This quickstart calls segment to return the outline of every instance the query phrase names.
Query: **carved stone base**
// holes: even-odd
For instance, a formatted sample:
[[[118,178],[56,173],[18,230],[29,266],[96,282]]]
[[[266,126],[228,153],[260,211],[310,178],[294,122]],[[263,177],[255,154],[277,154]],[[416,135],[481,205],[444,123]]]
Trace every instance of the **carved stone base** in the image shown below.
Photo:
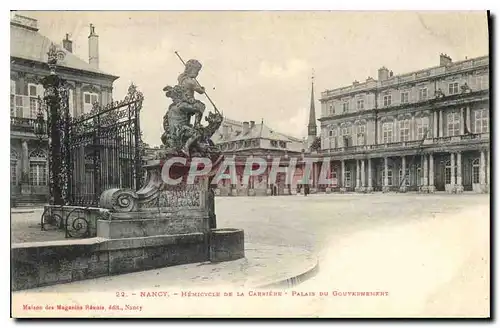
[[[420,187],[420,192],[423,193],[428,193],[429,191],[429,190],[428,186],[424,185]]]
[[[285,195],[290,195],[290,190],[288,188],[284,188],[283,193]]]
[[[431,193],[435,193],[436,190],[434,185],[429,185],[428,188],[428,192]]]
[[[31,194],[31,192],[32,186],[30,184],[26,183],[22,183],[21,186],[21,194],[23,195],[27,195]]]
[[[405,193],[407,192],[407,186],[403,185],[399,188],[399,190],[400,192]]]
[[[248,189],[248,196],[255,196],[256,194],[255,190],[253,189]]]
[[[267,190],[266,188],[266,195],[270,196],[271,194],[272,196],[272,191],[269,187]]]
[[[373,192],[373,187],[370,187],[370,186],[366,188],[366,192],[369,193]]]
[[[390,187],[388,186],[383,186],[382,188],[382,192],[385,193],[391,192],[390,191]]]
[[[344,187],[342,187],[339,189],[340,193],[345,193],[346,192],[346,188]]]
[[[210,251],[210,235],[212,230],[216,228],[215,201],[215,192],[211,185],[211,181],[218,167],[214,164],[213,171],[192,181],[188,179],[190,164],[174,166],[170,169],[169,178],[179,183],[168,183],[162,179],[162,170],[164,161],[158,160],[146,165],[147,177],[144,185],[138,192],[128,189],[109,189],[102,193],[100,201],[100,207],[107,210],[108,215],[97,222],[97,236],[115,241],[122,244],[121,249],[129,249],[128,244],[137,242],[144,248],[155,246],[161,247],[163,243],[173,250],[177,249],[181,250],[185,248],[177,247],[177,236],[195,236],[196,242],[195,249],[207,255],[201,256],[194,256],[190,253],[183,254],[174,252],[171,256],[178,257],[185,257],[182,263],[192,263],[208,259]],[[235,248],[229,245],[226,249],[223,238],[218,241],[218,247],[232,252],[233,248],[238,250],[235,254],[217,255],[218,260],[240,258],[244,250],[241,245]],[[167,261],[168,265],[172,265],[172,261]],[[178,242],[184,242],[181,237]]]
[[[464,190],[463,185],[455,185],[455,193],[463,193]]]
[[[327,193],[325,194],[330,194],[332,191],[330,187],[326,187],[325,192]]]
[[[230,195],[233,196],[238,196],[238,190],[236,189],[231,189],[231,191]]]

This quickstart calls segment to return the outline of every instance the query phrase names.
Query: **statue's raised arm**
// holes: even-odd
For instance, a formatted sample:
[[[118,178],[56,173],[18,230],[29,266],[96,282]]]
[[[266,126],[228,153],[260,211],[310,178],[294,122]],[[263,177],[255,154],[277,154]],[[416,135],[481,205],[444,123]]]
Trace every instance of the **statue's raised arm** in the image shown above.
[[[164,117],[164,127],[165,131],[162,137],[162,142],[170,149],[178,149],[188,157],[191,149],[202,139],[207,140],[207,134],[211,131],[208,140],[220,125],[222,121],[222,116],[217,113],[216,118],[210,115],[209,127],[201,127],[201,121],[205,108],[205,104],[199,100],[195,99],[194,93],[205,94],[205,88],[199,85],[196,79],[202,67],[201,63],[195,59],[191,59],[185,63],[185,71],[178,76],[178,83],[175,87],[168,86],[163,89],[167,97],[172,99],[172,103]],[[191,116],[195,116],[194,125],[191,124]],[[214,130],[215,124],[217,126]]]

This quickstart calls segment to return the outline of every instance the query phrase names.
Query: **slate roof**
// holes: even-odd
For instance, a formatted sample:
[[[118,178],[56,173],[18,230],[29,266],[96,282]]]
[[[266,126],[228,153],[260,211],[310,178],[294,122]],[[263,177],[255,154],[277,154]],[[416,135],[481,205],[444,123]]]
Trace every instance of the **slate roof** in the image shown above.
[[[66,54],[62,61],[58,61],[59,66],[105,75],[118,78],[117,76],[110,74],[104,72],[91,66],[91,65],[65,49],[62,46],[39,33],[39,32],[16,25],[10,24],[10,56],[40,62],[46,63],[48,59],[47,53],[51,44],[54,43],[58,51],[62,51]]]
[[[280,141],[285,141],[290,146],[290,150],[294,150],[301,151],[303,140],[282,133],[275,130],[263,123],[254,124],[253,128],[249,128],[248,133],[244,134],[243,131],[243,122],[236,121],[225,117],[221,127],[213,136],[212,141],[217,144],[228,142],[256,139],[264,139]],[[223,125],[227,125],[230,127],[228,136],[224,139],[223,130]]]

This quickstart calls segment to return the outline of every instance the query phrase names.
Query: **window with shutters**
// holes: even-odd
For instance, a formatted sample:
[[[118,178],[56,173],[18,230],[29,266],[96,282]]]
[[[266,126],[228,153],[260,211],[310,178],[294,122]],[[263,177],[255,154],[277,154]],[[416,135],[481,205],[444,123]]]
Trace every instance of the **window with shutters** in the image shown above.
[[[479,109],[474,112],[474,129],[475,133],[488,133],[489,127],[489,122],[488,111],[485,109]]]
[[[460,116],[458,112],[447,113],[447,126],[448,136],[458,136],[460,133]]]
[[[47,185],[47,154],[39,149],[34,151],[30,155],[30,184],[34,186],[40,186]]]
[[[393,139],[392,140],[393,134],[393,122],[385,122],[387,123],[383,123],[382,130],[383,130],[382,134],[383,138],[383,143],[391,143]]]

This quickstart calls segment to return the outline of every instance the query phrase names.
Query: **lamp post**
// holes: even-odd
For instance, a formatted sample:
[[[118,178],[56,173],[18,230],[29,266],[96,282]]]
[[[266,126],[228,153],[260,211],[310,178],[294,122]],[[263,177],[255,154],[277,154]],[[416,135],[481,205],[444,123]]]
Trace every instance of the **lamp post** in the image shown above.
[[[42,79],[42,83],[45,91],[42,99],[39,98],[39,106],[37,116],[35,123],[35,132],[40,142],[46,137],[48,137],[48,147],[49,151],[48,155],[49,161],[49,186],[50,198],[49,203],[52,205],[64,205],[66,196],[62,194],[65,189],[63,185],[66,177],[66,172],[63,168],[66,162],[61,156],[62,142],[61,144],[62,136],[67,136],[68,120],[67,114],[63,119],[61,114],[67,107],[68,94],[64,87],[64,81],[56,74],[57,60],[57,51],[55,45],[51,44],[48,53],[48,63],[50,74]]]

